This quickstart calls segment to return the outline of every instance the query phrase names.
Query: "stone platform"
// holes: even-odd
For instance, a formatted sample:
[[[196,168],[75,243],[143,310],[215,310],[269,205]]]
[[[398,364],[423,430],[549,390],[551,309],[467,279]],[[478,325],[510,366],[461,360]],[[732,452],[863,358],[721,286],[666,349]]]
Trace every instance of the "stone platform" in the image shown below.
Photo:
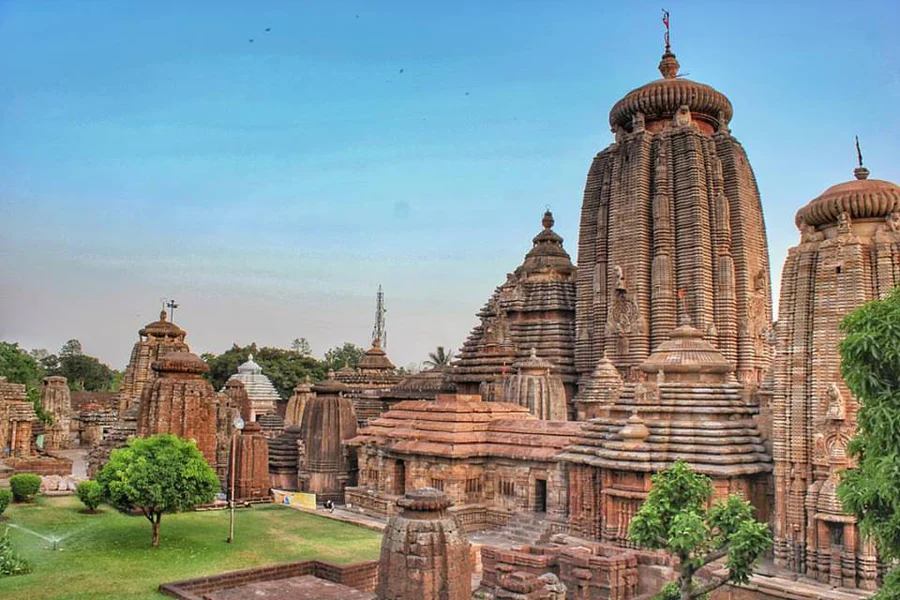
[[[331,600],[375,600],[375,594],[360,591],[344,585],[324,580],[312,575],[304,575],[297,577],[254,583],[205,594],[203,598],[209,600],[241,600],[247,598],[252,598],[262,600],[296,600],[300,599]]]

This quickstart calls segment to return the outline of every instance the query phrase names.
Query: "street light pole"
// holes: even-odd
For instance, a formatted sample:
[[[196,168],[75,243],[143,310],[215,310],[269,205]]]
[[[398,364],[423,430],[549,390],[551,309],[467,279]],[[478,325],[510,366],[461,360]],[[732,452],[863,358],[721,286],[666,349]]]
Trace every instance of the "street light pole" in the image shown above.
[[[233,543],[234,539],[235,498],[235,464],[236,460],[237,438],[244,426],[244,421],[238,414],[233,423],[235,431],[232,435],[231,453],[230,460],[230,519],[229,536],[226,543]]]

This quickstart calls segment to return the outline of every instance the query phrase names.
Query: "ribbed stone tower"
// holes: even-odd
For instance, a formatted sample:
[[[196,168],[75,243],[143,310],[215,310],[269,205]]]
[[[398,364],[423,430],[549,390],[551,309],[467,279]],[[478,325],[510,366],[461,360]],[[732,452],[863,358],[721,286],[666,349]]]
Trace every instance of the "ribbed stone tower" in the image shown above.
[[[548,210],[542,217],[542,231],[533,238],[533,247],[527,254],[524,261],[495,292],[478,316],[482,322],[473,329],[463,346],[451,378],[461,394],[481,394],[486,401],[498,401],[502,399],[505,379],[514,373],[511,365],[519,358],[527,358],[532,348],[536,349],[537,356],[550,361],[565,385],[568,400],[574,396],[577,378],[574,365],[575,268],[563,246],[563,239],[553,231],[554,216]]]
[[[48,376],[43,379],[40,400],[42,408],[53,417],[53,424],[46,430],[44,445],[45,450],[57,450],[69,448],[72,444],[70,429],[72,414],[71,397],[66,378],[59,376]]]
[[[540,419],[562,421],[567,420],[567,406],[565,388],[561,378],[553,372],[553,364],[536,356],[536,352],[533,348],[531,356],[525,359],[521,359],[512,364],[517,374],[506,380],[503,401],[527,407],[531,413]]]
[[[642,377],[637,367],[676,328],[682,304],[686,305],[692,321],[736,368],[739,379],[758,381],[770,362],[771,299],[768,252],[760,199],[754,175],[744,150],[728,129],[732,114],[732,103],[713,87],[676,76],[680,65],[668,47],[658,67],[663,77],[630,92],[611,109],[609,119],[616,141],[595,157],[587,177],[581,216],[578,261],[576,366],[580,375],[589,375],[605,353],[625,378]]]
[[[396,503],[403,509],[401,513],[391,518],[384,532],[380,556],[377,595],[378,600],[468,600],[472,597],[469,543],[454,517],[447,512],[452,502],[444,493],[432,488],[423,488],[408,493]]]
[[[844,316],[867,301],[882,296],[900,282],[900,187],[890,182],[868,179],[869,170],[861,166],[855,170],[855,179],[831,187],[798,211],[795,219],[801,234],[800,244],[789,251],[782,276],[778,330],[778,350],[774,364],[775,386],[773,418],[775,471],[775,563],[832,585],[875,589],[876,563],[874,548],[860,539],[854,519],[842,513],[833,493],[839,470],[850,465],[845,448],[855,429],[858,405],[840,377],[839,326]]]
[[[153,362],[172,352],[188,352],[189,348],[185,342],[186,332],[173,323],[168,321],[166,311],[162,310],[159,320],[148,324],[139,331],[139,339],[134,346],[122,380],[119,396],[120,400],[119,409],[122,411],[140,398],[144,388],[155,376],[151,366]]]
[[[284,418],[284,423],[286,427],[296,425],[300,425],[302,421],[302,417],[305,407],[309,400],[313,397],[312,387],[308,375],[303,382],[297,384],[294,389],[293,394],[288,402]]]
[[[301,428],[301,438],[304,444],[306,453],[301,459],[298,471],[298,482],[302,491],[315,493],[320,501],[329,500],[343,502],[345,486],[355,481],[356,454],[343,446],[343,442],[355,436],[357,429],[357,421],[353,404],[347,396],[349,387],[334,379],[334,373],[330,370],[328,379],[313,386],[314,396],[305,406]]]
[[[236,454],[234,463],[236,468],[235,479],[235,497],[241,499],[251,499],[269,496],[269,452],[266,438],[262,434],[262,429],[258,422],[248,422],[240,434],[236,443]]]
[[[201,376],[209,370],[209,366],[197,356],[188,352],[176,352],[154,361],[152,367],[156,375],[150,386],[145,387],[140,402],[140,414],[138,420],[138,436],[146,437],[166,432],[182,438],[194,440],[211,467],[216,468],[216,394],[210,383]]]

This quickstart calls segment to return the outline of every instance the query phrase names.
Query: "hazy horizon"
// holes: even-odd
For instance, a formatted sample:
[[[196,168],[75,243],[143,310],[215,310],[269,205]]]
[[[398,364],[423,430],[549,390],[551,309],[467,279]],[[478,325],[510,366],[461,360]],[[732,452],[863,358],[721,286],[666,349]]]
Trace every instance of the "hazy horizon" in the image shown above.
[[[663,41],[659,3],[499,1],[488,3],[462,1],[449,8],[413,3],[275,3],[263,7],[234,2],[68,3],[0,1],[0,308],[0,339],[55,352],[70,337],[114,368],[123,368],[141,327],[158,318],[161,296],[180,302],[175,316],[193,352],[222,352],[235,343],[287,347],[297,337],[308,338],[316,356],[346,340],[368,348],[379,283],[387,294],[388,356],[399,366],[422,361],[436,345],[459,349],[491,293],[523,259],[548,204],[574,263],[577,259],[577,232],[585,177],[593,156],[612,142],[607,112],[625,93],[655,78]],[[720,89],[734,104],[733,134],[745,147],[761,190],[776,298],[786,250],[798,242],[793,213],[827,187],[851,178],[856,159],[853,135],[859,135],[866,164],[875,179],[900,181],[900,76],[894,2],[671,2],[673,49],[688,77]]]

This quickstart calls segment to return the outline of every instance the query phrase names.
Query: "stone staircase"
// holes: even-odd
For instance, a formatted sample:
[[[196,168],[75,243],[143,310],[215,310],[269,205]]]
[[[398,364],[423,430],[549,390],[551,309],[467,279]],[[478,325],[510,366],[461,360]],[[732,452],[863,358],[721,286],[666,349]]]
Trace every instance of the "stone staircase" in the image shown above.
[[[498,529],[480,532],[469,536],[473,541],[498,546],[514,547],[526,545],[535,545],[547,542],[551,534],[551,525],[545,513],[537,513],[527,512],[513,515],[508,524]]]

